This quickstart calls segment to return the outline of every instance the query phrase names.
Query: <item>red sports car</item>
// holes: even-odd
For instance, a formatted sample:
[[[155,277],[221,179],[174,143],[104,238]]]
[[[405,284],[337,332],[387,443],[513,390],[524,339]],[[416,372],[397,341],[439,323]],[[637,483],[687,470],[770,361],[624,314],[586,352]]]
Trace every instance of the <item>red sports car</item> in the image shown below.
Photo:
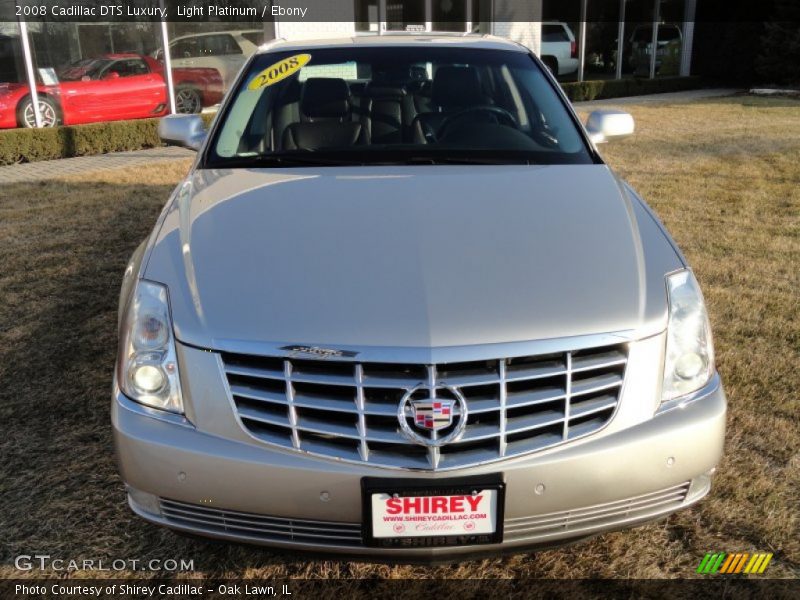
[[[58,84],[38,83],[37,88],[43,125],[48,127],[106,121],[162,116],[168,112],[167,88],[162,64],[153,58],[136,54],[110,54],[98,58],[84,59],[58,71]],[[183,113],[195,113],[220,101],[223,94],[221,77],[217,69],[205,68],[173,68],[173,77],[176,93],[176,110]],[[28,86],[20,83],[0,83],[0,128],[35,127],[34,112]]]

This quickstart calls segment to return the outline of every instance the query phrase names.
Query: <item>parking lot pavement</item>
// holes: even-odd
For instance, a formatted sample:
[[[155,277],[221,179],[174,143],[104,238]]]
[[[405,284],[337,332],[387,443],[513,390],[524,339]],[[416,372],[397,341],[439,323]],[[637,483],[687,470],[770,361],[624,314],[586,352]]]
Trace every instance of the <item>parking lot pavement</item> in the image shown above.
[[[86,173],[138,166],[154,163],[190,158],[194,156],[196,152],[178,147],[161,147],[151,149],[114,153],[92,156],[70,158],[12,165],[0,167],[0,184],[7,184],[25,182],[31,182],[84,174]]]

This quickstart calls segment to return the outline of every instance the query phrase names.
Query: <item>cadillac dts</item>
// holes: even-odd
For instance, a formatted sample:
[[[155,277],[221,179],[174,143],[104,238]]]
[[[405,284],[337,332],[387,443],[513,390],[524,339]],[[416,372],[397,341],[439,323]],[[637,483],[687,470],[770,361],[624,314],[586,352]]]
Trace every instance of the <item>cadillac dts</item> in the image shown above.
[[[555,545],[657,519],[694,504],[707,494],[723,448],[726,400],[715,365],[705,301],[687,261],[644,201],[603,162],[600,144],[634,133],[633,118],[620,110],[595,110],[583,125],[548,70],[523,46],[488,36],[391,35],[300,43],[279,41],[263,47],[248,60],[208,131],[198,115],[175,115],[161,120],[162,139],[197,150],[195,163],[169,199],[152,233],[135,252],[124,275],[120,301],[119,351],[113,387],[112,416],[119,466],[132,510],[147,521],[191,534],[285,548],[389,560],[445,560]]]

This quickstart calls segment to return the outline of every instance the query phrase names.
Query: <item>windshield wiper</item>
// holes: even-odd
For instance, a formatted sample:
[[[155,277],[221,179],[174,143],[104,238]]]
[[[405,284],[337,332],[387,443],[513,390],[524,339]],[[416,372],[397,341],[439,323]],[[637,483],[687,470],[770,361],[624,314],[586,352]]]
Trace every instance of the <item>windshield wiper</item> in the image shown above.
[[[485,157],[431,156],[415,156],[398,161],[399,164],[418,165],[528,165],[532,164],[530,159],[518,157],[505,157],[501,158]]]
[[[211,166],[223,168],[291,167],[314,166],[392,166],[415,165],[527,165],[534,164],[528,157],[445,156],[429,156],[421,155],[382,157],[378,151],[371,154],[367,153],[359,154],[348,159],[345,153],[340,153],[335,157],[328,154],[305,153],[293,154],[267,154],[247,156],[236,156]]]
[[[277,155],[269,155],[239,156],[232,159],[226,166],[242,168],[243,167],[292,166],[361,166],[367,163],[362,160],[334,158],[328,155],[319,156],[312,154],[289,155],[285,154],[279,154]]]

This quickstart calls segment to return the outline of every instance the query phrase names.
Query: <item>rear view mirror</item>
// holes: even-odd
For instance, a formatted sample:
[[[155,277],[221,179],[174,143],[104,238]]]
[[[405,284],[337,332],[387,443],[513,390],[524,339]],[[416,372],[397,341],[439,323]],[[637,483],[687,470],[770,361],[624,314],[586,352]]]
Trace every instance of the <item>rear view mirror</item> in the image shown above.
[[[199,150],[206,136],[206,132],[203,121],[199,115],[170,115],[161,119],[158,129],[159,136],[166,144],[182,146],[194,150]]]
[[[603,143],[616,139],[624,138],[633,134],[635,129],[633,117],[627,112],[611,109],[591,111],[586,124],[586,129],[592,142],[596,144]]]

